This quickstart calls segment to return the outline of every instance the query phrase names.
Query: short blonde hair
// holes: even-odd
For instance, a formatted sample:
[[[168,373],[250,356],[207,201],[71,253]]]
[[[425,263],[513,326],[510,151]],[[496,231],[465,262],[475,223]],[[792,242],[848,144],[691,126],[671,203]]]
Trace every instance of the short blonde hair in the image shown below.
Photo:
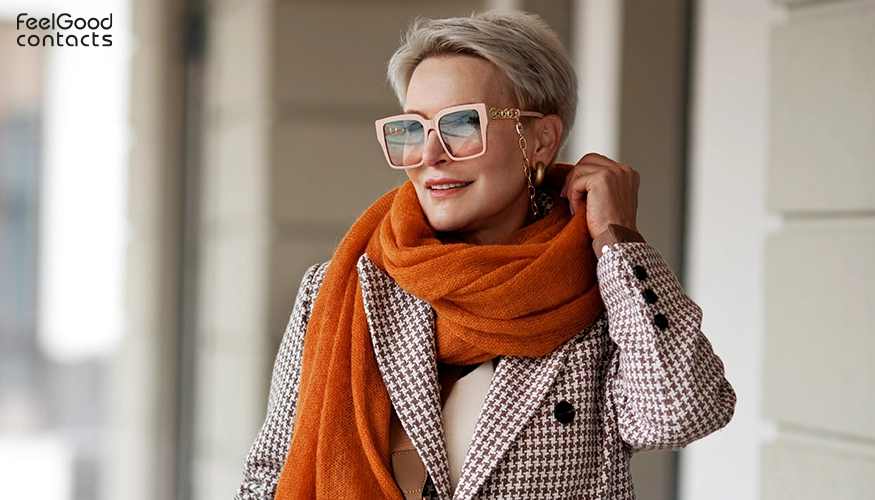
[[[482,58],[494,64],[506,78],[513,96],[520,109],[558,115],[564,124],[559,149],[563,146],[574,123],[577,104],[577,79],[570,56],[556,33],[537,15],[520,11],[489,11],[465,17],[438,19],[417,19],[412,23],[398,48],[388,63],[388,78],[403,108],[409,82],[416,67],[426,58],[444,55],[468,55]]]

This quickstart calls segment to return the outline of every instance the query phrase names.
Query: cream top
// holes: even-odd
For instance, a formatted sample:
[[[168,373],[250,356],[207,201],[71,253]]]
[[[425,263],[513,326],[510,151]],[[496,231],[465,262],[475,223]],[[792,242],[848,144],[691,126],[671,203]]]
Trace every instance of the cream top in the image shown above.
[[[455,491],[460,479],[468,450],[470,446],[478,419],[494,374],[494,365],[492,361],[482,363],[470,373],[458,380],[453,386],[443,407],[443,423],[446,436],[451,489]]]

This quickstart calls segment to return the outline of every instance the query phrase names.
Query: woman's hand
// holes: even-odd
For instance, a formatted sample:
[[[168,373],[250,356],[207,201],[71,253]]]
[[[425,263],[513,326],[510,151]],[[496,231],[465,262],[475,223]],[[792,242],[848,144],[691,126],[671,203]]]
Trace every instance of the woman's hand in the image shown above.
[[[627,165],[620,164],[602,155],[595,153],[588,153],[580,159],[566,178],[562,196],[569,200],[572,213],[576,213],[585,206],[585,215],[591,237],[594,238],[607,229],[609,224],[624,226],[637,232],[636,220],[640,174]]]

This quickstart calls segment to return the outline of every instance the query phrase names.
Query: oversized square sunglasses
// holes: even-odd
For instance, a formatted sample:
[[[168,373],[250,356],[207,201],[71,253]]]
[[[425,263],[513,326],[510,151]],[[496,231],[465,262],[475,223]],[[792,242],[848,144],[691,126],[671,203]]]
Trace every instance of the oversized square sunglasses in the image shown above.
[[[519,121],[519,117],[544,117],[541,113],[520,110],[513,108],[489,108],[488,113],[485,103],[475,103],[449,107],[441,110],[431,119],[426,119],[417,114],[403,114],[380,119],[375,122],[377,135],[388,163],[392,168],[403,169],[419,167],[424,164],[423,153],[426,139],[430,130],[435,130],[440,143],[447,154],[454,161],[472,159],[484,155],[487,149],[487,128],[490,120],[514,120]]]

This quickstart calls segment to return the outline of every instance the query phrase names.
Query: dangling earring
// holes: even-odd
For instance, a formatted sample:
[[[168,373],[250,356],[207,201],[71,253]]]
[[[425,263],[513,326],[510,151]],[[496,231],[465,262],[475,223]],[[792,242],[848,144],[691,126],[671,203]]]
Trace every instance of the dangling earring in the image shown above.
[[[534,178],[532,184],[536,187],[541,185],[543,182],[546,170],[546,165],[542,162],[537,162],[535,167]]]
[[[536,221],[540,219],[540,215],[537,204],[535,200],[536,192],[531,177],[531,172],[529,160],[526,153],[527,145],[522,125],[517,117],[516,130],[519,135],[519,146],[522,152],[523,158],[524,175],[527,183],[528,193],[534,218]]]

